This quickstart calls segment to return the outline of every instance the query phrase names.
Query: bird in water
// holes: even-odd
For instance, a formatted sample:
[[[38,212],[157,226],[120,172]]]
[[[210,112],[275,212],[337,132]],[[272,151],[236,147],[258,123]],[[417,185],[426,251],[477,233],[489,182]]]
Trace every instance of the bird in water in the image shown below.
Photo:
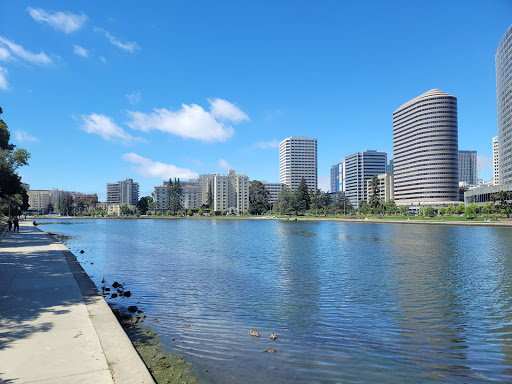
[[[259,333],[258,332],[251,329],[250,330],[250,335],[254,337],[260,337]]]
[[[270,339],[272,340],[276,340],[277,338],[277,336],[275,332],[274,332],[270,335]]]

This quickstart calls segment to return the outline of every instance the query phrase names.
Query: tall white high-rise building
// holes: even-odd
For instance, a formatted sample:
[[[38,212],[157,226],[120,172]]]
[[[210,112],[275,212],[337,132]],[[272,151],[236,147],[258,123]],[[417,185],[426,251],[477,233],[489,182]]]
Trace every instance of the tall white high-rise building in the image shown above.
[[[457,201],[459,197],[458,172],[458,132],[457,101],[455,97],[437,89],[433,89],[405,103],[393,112],[394,183],[394,196],[397,204],[405,205],[417,203],[422,204],[445,203]]]
[[[499,157],[498,140],[498,136],[495,137],[494,136],[492,140],[493,144],[493,177],[494,185],[499,185]]]
[[[295,190],[304,176],[309,190],[316,190],[318,185],[317,164],[317,140],[306,137],[298,136],[293,136],[283,140],[280,144],[280,183],[286,184],[291,191]]]
[[[497,48],[495,56],[496,76],[497,109],[499,160],[499,184],[512,183],[512,82],[512,26],[510,26],[503,36]]]
[[[346,196],[350,201],[354,208],[359,207],[359,200],[367,200],[367,180],[369,180],[375,175],[385,174],[386,171],[387,161],[387,153],[374,150],[365,150],[345,157],[344,167],[344,182],[345,188],[344,192]]]
[[[214,175],[212,186],[213,186],[214,211],[220,211],[225,210],[229,212],[240,214],[249,209],[249,177],[244,174],[235,174],[235,170],[229,170],[228,175],[222,175],[218,174]]]

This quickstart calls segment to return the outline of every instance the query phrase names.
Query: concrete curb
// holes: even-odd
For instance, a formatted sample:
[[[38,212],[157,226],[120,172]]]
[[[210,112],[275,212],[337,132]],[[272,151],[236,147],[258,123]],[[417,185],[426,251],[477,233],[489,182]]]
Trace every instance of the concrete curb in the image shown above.
[[[51,238],[53,242],[57,244],[59,249],[64,255],[71,271],[80,289],[92,322],[100,341],[104,353],[111,371],[114,383],[124,384],[125,383],[137,383],[146,384],[155,382],[148,369],[136,350],[128,337],[94,283],[87,274],[72,252],[59,240],[46,232],[36,227],[40,231],[44,233]]]
[[[408,224],[439,225],[462,226],[468,227],[473,226],[481,227],[484,226],[508,228],[512,228],[512,222],[471,222],[449,221],[440,221],[418,220],[397,220],[375,219],[346,219],[324,218],[298,218],[294,220],[295,218],[289,221],[322,221],[352,223],[381,224]],[[287,221],[287,218],[277,218],[269,220],[278,220]]]

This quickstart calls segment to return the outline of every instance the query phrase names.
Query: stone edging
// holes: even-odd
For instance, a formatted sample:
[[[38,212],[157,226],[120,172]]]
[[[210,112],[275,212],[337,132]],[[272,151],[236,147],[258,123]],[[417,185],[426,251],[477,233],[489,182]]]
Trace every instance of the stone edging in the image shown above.
[[[141,358],[110,308],[95,285],[71,251],[59,240],[42,230],[36,227],[40,231],[50,237],[64,255],[68,265],[81,291],[85,303],[111,371],[114,383],[122,384],[127,383],[136,383],[147,384],[155,382]]]

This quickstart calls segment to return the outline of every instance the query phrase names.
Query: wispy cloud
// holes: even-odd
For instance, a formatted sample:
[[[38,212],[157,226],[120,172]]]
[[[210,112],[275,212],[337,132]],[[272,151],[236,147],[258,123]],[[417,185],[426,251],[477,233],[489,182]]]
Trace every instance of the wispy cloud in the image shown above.
[[[138,91],[134,91],[132,92],[125,95],[125,96],[128,100],[130,104],[134,105],[139,103],[141,99],[141,93]]]
[[[21,130],[19,130],[12,132],[14,133],[14,137],[17,142],[33,142],[38,141],[38,138],[35,137],[26,132]]]
[[[218,98],[213,99],[208,100],[211,106],[211,113],[213,117],[221,120],[225,120],[235,122],[239,122],[245,120],[249,120],[249,118],[246,113],[245,113],[233,104],[225,100]]]
[[[7,69],[0,67],[0,89],[8,89],[8,86],[6,77],[7,73]]]
[[[280,143],[277,139],[272,139],[271,141],[259,142],[255,143],[253,146],[253,147],[261,149],[267,149],[278,148]]]
[[[20,45],[16,44],[2,36],[0,36],[0,49],[4,48],[0,54],[0,58],[3,57],[8,60],[11,56],[15,56],[34,64],[48,64],[53,61],[42,51],[40,53],[36,54],[26,50]],[[10,50],[8,55],[6,57],[6,49]]]
[[[99,59],[102,63],[106,63],[107,61],[105,57],[101,56],[100,55]]]
[[[74,53],[79,56],[86,58],[88,57],[88,51],[84,48],[80,46],[75,44],[73,47],[74,47]]]
[[[140,50],[140,46],[135,42],[128,42],[124,43],[120,41],[114,36],[104,29],[103,28],[95,27],[94,30],[95,32],[99,32],[104,34],[107,39],[109,39],[110,43],[115,46],[125,51],[133,53],[138,50]]]
[[[124,160],[137,165],[131,169],[143,178],[164,180],[171,178],[189,179],[198,177],[198,173],[186,168],[180,168],[172,164],[167,164],[151,160],[151,159],[143,157],[135,153],[128,153],[123,155]]]
[[[221,159],[218,160],[218,165],[221,169],[225,169],[228,170],[232,169],[231,165],[225,160],[221,158]]]
[[[11,55],[8,49],[4,47],[0,47],[0,61],[6,61],[10,59],[11,59]]]
[[[111,117],[94,113],[87,115],[81,115],[83,122],[81,129],[88,133],[96,134],[108,141],[118,141],[124,144],[131,144],[137,142],[145,142],[145,139],[133,136],[124,131],[121,127],[116,124]]]
[[[209,100],[211,109],[210,113],[197,104],[188,105],[183,104],[181,109],[177,111],[172,111],[164,108],[156,109],[150,114],[134,111],[128,112],[132,120],[128,124],[131,128],[143,131],[158,130],[176,135],[186,139],[194,139],[202,141],[211,142],[218,141],[223,142],[230,138],[235,132],[231,125],[226,125],[226,121],[236,122],[248,119],[247,115],[242,111],[232,104],[224,100],[218,99],[213,100]],[[218,121],[216,118],[222,116],[222,121]],[[218,106],[222,103],[222,107]]]
[[[55,29],[67,33],[71,33],[80,29],[84,25],[87,20],[87,16],[84,14],[76,14],[68,12],[54,11],[46,11],[40,8],[35,9],[35,8],[28,7],[27,10],[31,17],[36,21],[40,23],[46,23]]]

